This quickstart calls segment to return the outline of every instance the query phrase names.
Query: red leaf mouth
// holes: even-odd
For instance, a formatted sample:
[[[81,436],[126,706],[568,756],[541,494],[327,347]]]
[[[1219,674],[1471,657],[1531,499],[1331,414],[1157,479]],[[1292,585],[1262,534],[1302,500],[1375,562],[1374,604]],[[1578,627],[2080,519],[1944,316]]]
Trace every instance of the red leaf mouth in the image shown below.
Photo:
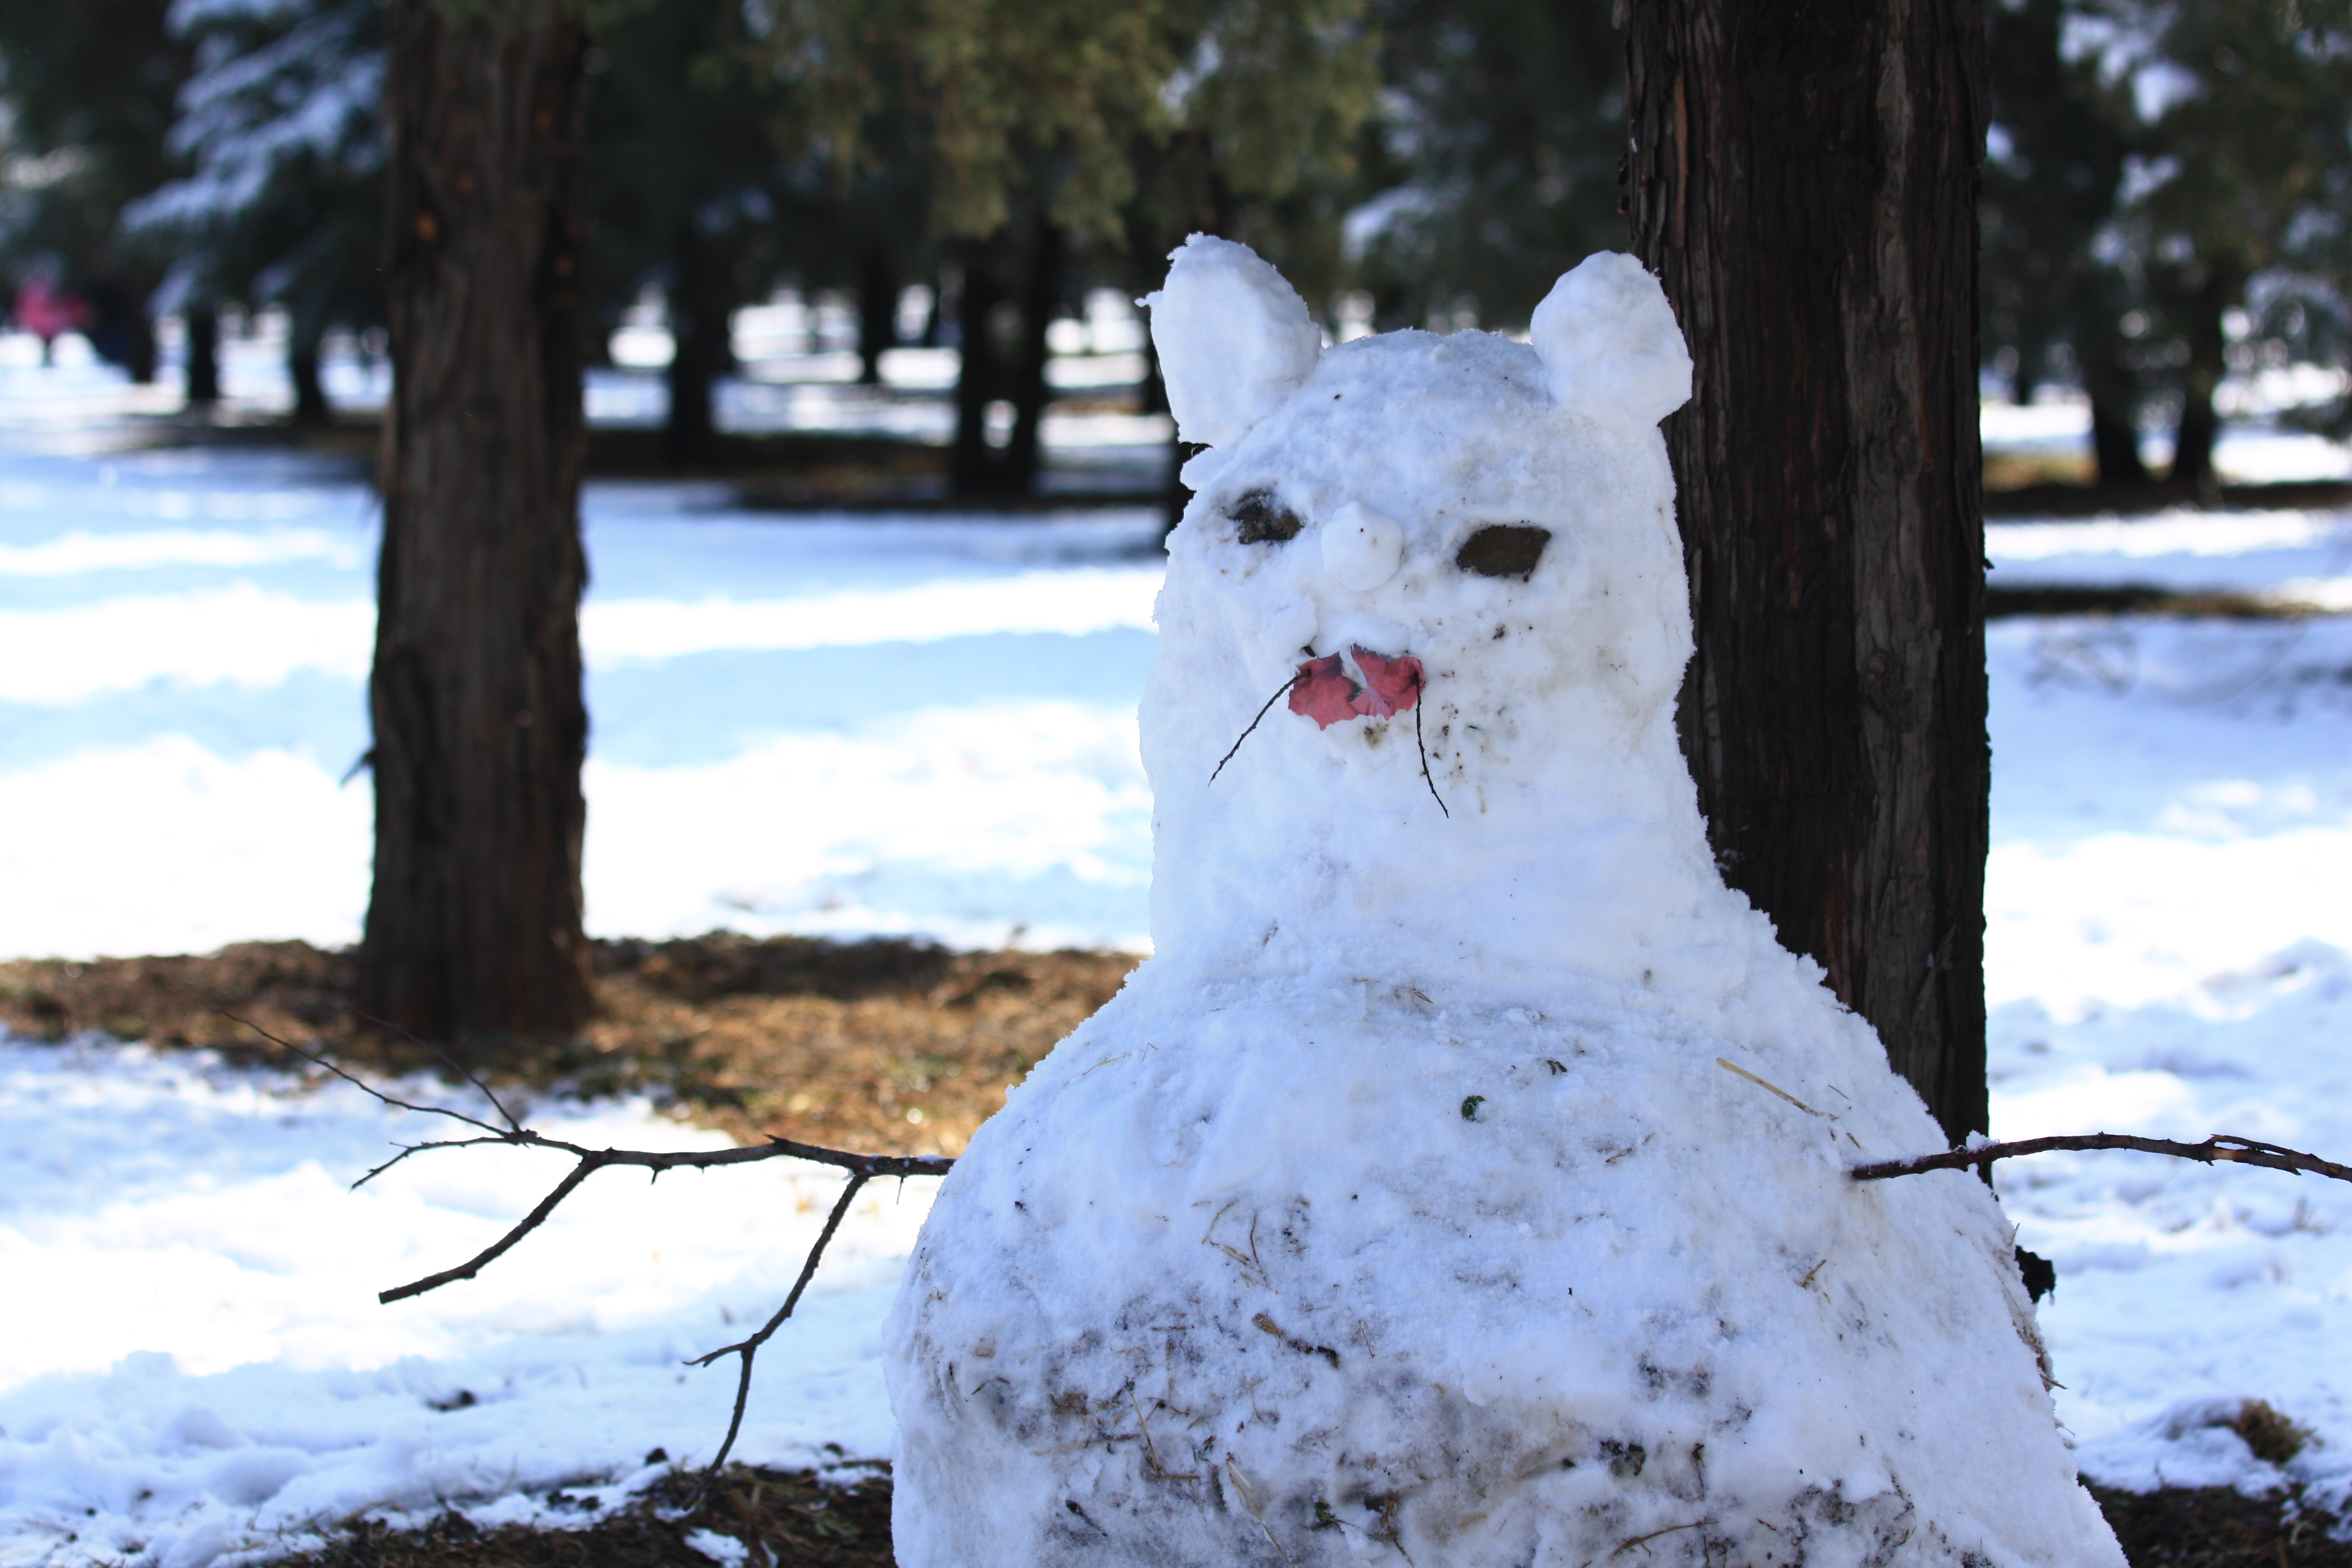
[[[1349,649],[1363,678],[1360,683],[1349,673],[1339,653],[1310,658],[1300,664],[1291,685],[1288,707],[1293,712],[1313,719],[1321,729],[1355,717],[1386,718],[1414,708],[1426,683],[1422,661],[1409,654],[1388,658],[1357,646]]]

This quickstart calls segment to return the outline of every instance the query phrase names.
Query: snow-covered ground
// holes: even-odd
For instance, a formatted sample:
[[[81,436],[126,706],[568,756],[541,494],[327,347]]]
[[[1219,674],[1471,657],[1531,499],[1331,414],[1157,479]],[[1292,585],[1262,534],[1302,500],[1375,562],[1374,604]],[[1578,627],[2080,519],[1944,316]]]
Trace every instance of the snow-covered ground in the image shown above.
[[[2215,452],[2215,468],[2224,482],[2256,483],[2343,479],[2352,476],[2352,448],[2283,423],[2281,415],[2291,408],[2340,399],[2346,389],[2346,374],[2310,364],[2231,375],[2217,392],[2217,405],[2225,422]],[[2088,401],[2077,389],[2043,387],[2029,405],[2006,402],[2006,389],[1988,379],[1979,419],[1987,456],[2042,457],[2088,456],[2091,423]],[[2173,458],[2172,431],[2157,423],[2143,428],[2139,444],[2143,461],[2161,474]]]
[[[587,884],[592,929],[654,936],[709,930],[925,929],[961,942],[1141,942],[1150,808],[1132,732],[1134,696],[1150,662],[1159,519],[1153,510],[1005,521],[758,517],[721,510],[718,495],[690,487],[593,485],[586,508],[593,586],[583,617],[593,721]],[[364,906],[371,806],[365,774],[341,783],[365,748],[364,685],[373,633],[373,505],[357,477],[288,456],[178,451],[86,458],[16,453],[0,465],[0,820],[47,826],[0,838],[0,952],[63,954],[201,950],[264,931],[333,944],[354,940]]]
[[[484,1279],[386,1310],[374,1291],[467,1255],[539,1196],[560,1168],[523,1153],[436,1155],[351,1194],[342,1187],[416,1126],[347,1090],[131,1049],[0,1045],[0,1566],[130,1558],[189,1568],[373,1508],[530,1510],[523,1492],[631,1479],[652,1448],[707,1458],[723,1429],[731,1376],[680,1368],[779,1299],[833,1184],[771,1167],[646,1183],[612,1173]],[[1132,710],[1153,652],[1154,517],[1143,511],[1012,521],[752,517],[693,486],[592,487],[590,923],[601,932],[899,929],[970,942],[1141,942],[1150,819]],[[356,476],[284,454],[106,451],[98,372],[0,369],[0,954],[184,952],[254,936],[350,941],[365,900],[368,780],[339,781],[362,749],[373,510]],[[1990,902],[1994,1131],[2232,1132],[2352,1159],[2352,622],[2220,623],[2123,617],[2002,621],[1990,634],[1996,780]],[[2321,1435],[2297,1467],[2328,1492],[2352,1488],[2352,1186],[2108,1152],[2005,1165],[2000,1186],[2024,1242],[2060,1268],[2043,1318],[2085,1468],[2138,1483],[2261,1479],[2240,1442],[2209,1423],[2242,1398],[2263,1397]],[[766,1357],[743,1456],[786,1463],[887,1451],[874,1331],[929,1194],[875,1190],[795,1324]],[[1996,580],[2265,591],[2338,607],[2352,601],[2352,516],[2263,512],[1992,529]],[[643,1106],[550,1106],[542,1121],[592,1143],[692,1141]]]

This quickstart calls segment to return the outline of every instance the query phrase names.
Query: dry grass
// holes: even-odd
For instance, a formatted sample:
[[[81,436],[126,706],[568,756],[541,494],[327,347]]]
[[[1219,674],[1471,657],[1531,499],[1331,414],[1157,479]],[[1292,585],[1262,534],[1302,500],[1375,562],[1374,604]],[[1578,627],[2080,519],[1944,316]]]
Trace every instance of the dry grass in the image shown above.
[[[773,1132],[829,1146],[892,1152],[956,1153],[1028,1068],[1114,994],[1137,959],[1109,952],[961,952],[909,941],[833,942],[717,935],[667,942],[614,942],[597,944],[599,1017],[580,1037],[519,1058],[493,1078],[587,1093],[648,1091],[739,1139]],[[0,963],[0,1024],[52,1041],[89,1029],[164,1047],[214,1047],[241,1059],[282,1062],[285,1056],[223,1013],[353,1065],[395,1072],[443,1067],[429,1049],[370,1029],[350,1011],[352,957],[296,942],[240,943],[206,955]]]
[[[2058,451],[1988,451],[1983,458],[1983,487],[1988,491],[2007,491],[2040,485],[2089,485],[2095,480],[2095,468],[2089,452]]]

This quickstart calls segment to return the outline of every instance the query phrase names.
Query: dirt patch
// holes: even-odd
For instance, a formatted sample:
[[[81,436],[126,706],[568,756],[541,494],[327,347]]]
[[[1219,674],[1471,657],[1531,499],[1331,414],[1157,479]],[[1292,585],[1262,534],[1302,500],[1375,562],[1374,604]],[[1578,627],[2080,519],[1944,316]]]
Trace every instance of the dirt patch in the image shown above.
[[[534,1529],[516,1524],[484,1530],[453,1511],[420,1528],[395,1530],[365,1520],[346,1527],[320,1550],[278,1560],[295,1568],[718,1568],[714,1559],[687,1543],[687,1537],[706,1530],[743,1545],[742,1568],[892,1568],[887,1470],[873,1465],[846,1468],[821,1479],[811,1474],[737,1466],[698,1500],[696,1476],[666,1477],[622,1510],[571,1529]],[[593,1502],[557,1492],[551,1502],[593,1510]]]
[[[646,1092],[741,1140],[772,1132],[814,1143],[873,1152],[955,1154],[1030,1067],[1116,992],[1139,959],[1112,952],[961,952],[913,940],[831,941],[715,934],[688,940],[600,942],[596,947],[598,1017],[580,1037],[517,1059],[493,1081],[587,1093]],[[380,1071],[446,1070],[431,1048],[373,1029],[350,1011],[353,957],[298,942],[237,943],[212,954],[70,962],[53,960],[0,962],[0,1024],[49,1041],[90,1030],[162,1047],[209,1047],[241,1060],[285,1065],[287,1057],[225,1013],[347,1064]]]
[[[894,1562],[889,1524],[891,1485],[887,1467],[877,1464],[837,1470],[822,1479],[811,1474],[737,1466],[698,1500],[694,1475],[668,1476],[622,1509],[572,1529],[478,1528],[454,1512],[419,1528],[395,1530],[364,1520],[347,1527],[321,1550],[278,1560],[288,1568],[717,1568],[713,1559],[686,1542],[688,1536],[706,1530],[744,1546],[743,1568],[889,1568]],[[2133,1568],[2352,1568],[2352,1544],[2330,1538],[2331,1517],[2305,1508],[2293,1492],[2250,1500],[2226,1489],[2172,1489],[2143,1494],[2093,1489]],[[560,1509],[570,1500],[560,1491],[549,1499]]]
[[[1985,600],[1987,619],[2025,616],[2036,616],[2130,614],[2242,620],[2299,619],[2328,613],[2316,605],[2287,599],[2223,592],[2183,593],[2147,584],[2019,586],[1987,586]]]
[[[2233,510],[2294,509],[2331,510],[2352,504],[2352,483],[2333,480],[2226,484],[2207,494],[2156,478],[2137,483],[2107,485],[2066,481],[2063,475],[2021,468],[2000,472],[1988,463],[1983,509],[1987,518],[2087,518],[2111,512],[2123,517],[2150,514],[2174,508],[2219,506]],[[2088,477],[2087,464],[2077,477]]]
[[[2306,1505],[2292,1491],[2249,1499],[2230,1489],[2169,1489],[2141,1494],[2093,1487],[2092,1490],[2133,1568],[2352,1568],[2352,1543],[2330,1534],[2345,1522]]]

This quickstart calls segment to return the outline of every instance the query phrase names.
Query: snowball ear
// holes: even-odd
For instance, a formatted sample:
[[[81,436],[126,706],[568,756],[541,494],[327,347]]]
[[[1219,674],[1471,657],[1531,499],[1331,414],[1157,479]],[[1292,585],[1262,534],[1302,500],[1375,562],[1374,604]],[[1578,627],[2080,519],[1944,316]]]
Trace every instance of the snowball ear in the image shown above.
[[[1646,429],[1687,401],[1692,392],[1692,362],[1672,310],[1658,281],[1633,256],[1605,252],[1593,255],[1561,278],[1535,311],[1531,322],[1531,342],[1545,368],[1552,395],[1562,407],[1603,425],[1624,429]]]
[[[1282,402],[1308,375],[1320,352],[1320,335],[1301,299],[1273,268],[1246,246],[1195,233],[1174,253],[1165,285],[1141,301],[1150,310],[1150,327],[1171,411],[1183,440],[1219,448],[1237,440]]]

